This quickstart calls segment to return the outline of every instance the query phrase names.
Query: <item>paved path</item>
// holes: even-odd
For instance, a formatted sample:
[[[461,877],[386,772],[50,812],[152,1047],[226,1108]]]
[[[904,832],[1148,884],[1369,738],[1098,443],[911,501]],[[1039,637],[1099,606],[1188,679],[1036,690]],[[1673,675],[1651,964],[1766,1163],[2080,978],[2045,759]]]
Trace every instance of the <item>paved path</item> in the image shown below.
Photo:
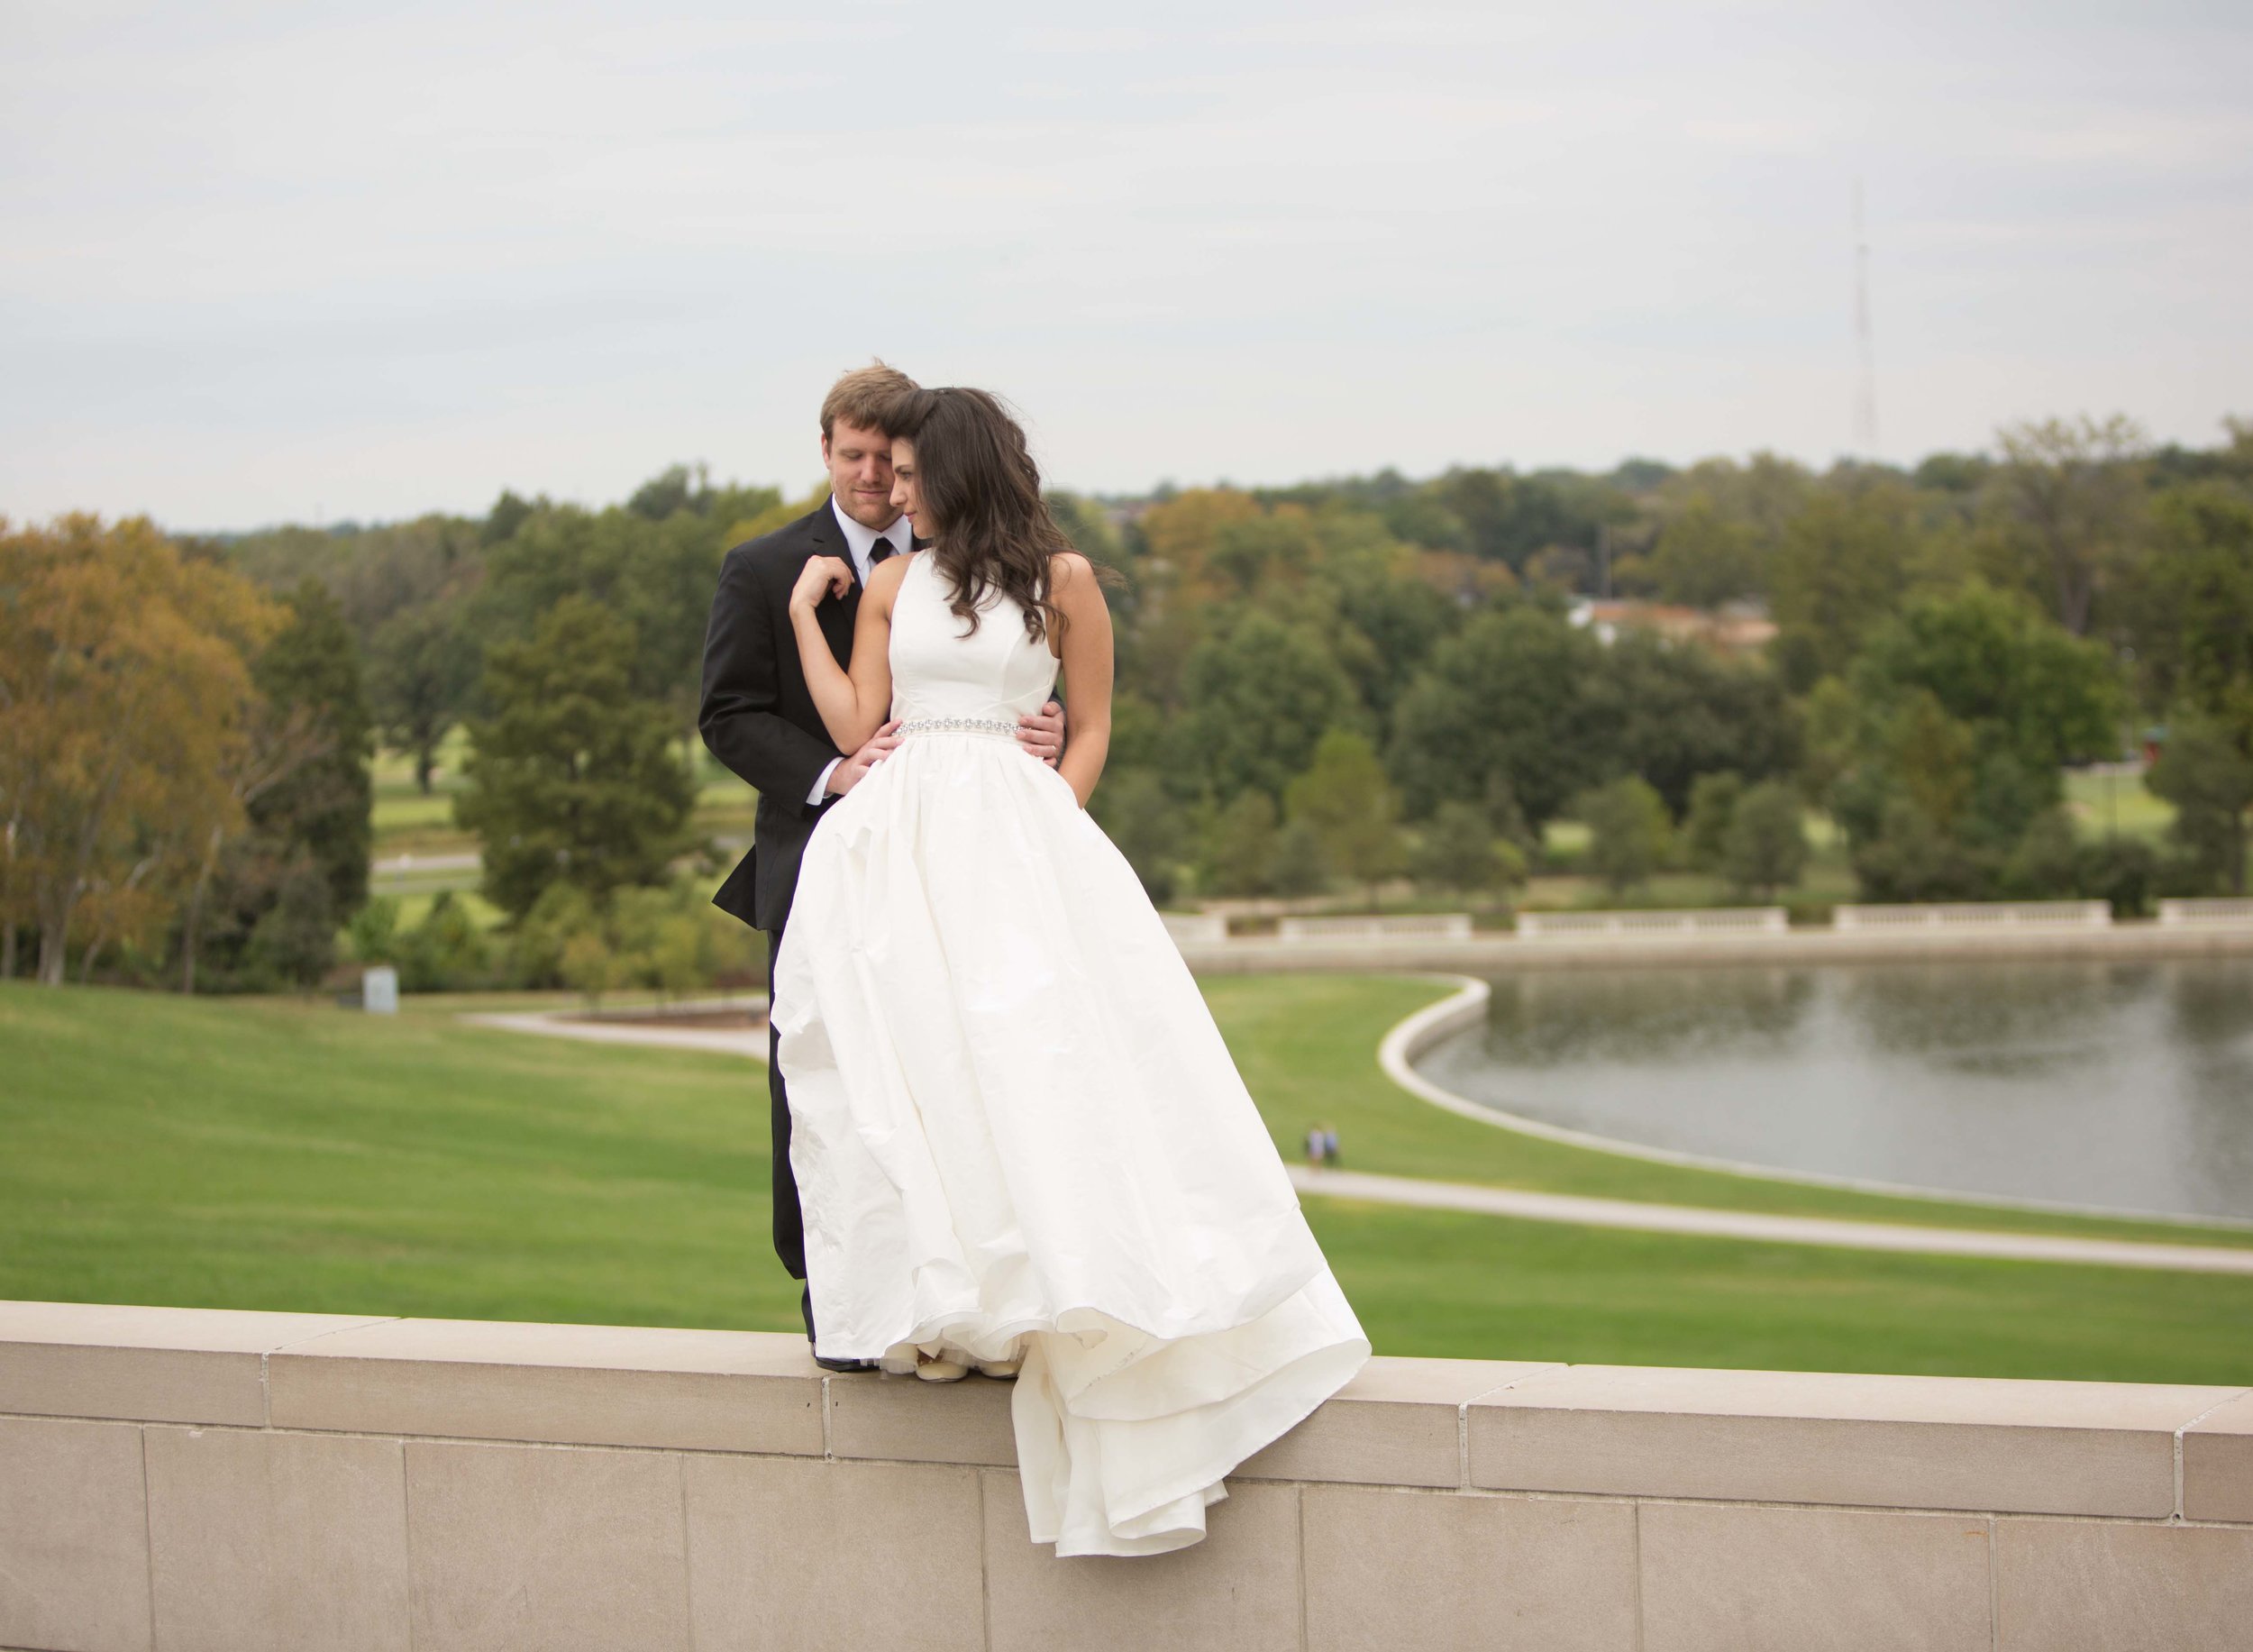
[[[770,1040],[764,1024],[753,1029],[725,1029],[705,1027],[670,1027],[628,1022],[589,1021],[561,1014],[536,1012],[533,1013],[470,1013],[459,1018],[471,1024],[595,1043],[696,1050],[747,1056],[764,1063]]]
[[[1291,1181],[1303,1192],[1410,1207],[1449,1209],[1544,1221],[1765,1242],[1966,1256],[2253,1274],[2253,1249],[2121,1241],[1798,1217],[1628,1201],[1293,1165]],[[584,1021],[557,1013],[472,1013],[460,1018],[467,1022],[508,1030],[601,1043],[711,1051],[766,1060],[767,1033]],[[1452,999],[1405,1021],[1386,1042],[1397,1060],[1401,1031],[1461,1002]]]
[[[2253,1249],[2095,1239],[1799,1217],[1627,1201],[1291,1165],[1291,1180],[1302,1192],[1394,1204],[1549,1221],[1726,1238],[1939,1255],[2253,1274]]]

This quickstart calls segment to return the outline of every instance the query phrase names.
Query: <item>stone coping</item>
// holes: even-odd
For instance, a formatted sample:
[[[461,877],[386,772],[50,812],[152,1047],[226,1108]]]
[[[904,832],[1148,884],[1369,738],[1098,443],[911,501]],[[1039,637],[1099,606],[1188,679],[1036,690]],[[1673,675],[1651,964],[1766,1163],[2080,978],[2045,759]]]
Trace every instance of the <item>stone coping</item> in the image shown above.
[[[1344,1391],[1231,1478],[1482,1492],[2253,1523],[2253,1388],[1378,1357]],[[332,1433],[999,1467],[1014,1465],[1008,1384],[978,1378],[943,1386],[876,1374],[825,1374],[797,1335],[0,1301],[0,1414]]]
[[[2125,920],[2100,928],[1994,926],[1955,929],[1919,926],[1871,929],[1798,928],[1773,933],[1747,930],[1520,938],[1506,933],[1480,934],[1468,938],[1409,936],[1334,941],[1285,941],[1259,936],[1178,943],[1183,957],[1198,974],[1425,970],[1496,974],[1562,968],[1743,963],[1787,963],[2218,957],[2253,954],[2253,920],[2165,926],[2151,920]]]

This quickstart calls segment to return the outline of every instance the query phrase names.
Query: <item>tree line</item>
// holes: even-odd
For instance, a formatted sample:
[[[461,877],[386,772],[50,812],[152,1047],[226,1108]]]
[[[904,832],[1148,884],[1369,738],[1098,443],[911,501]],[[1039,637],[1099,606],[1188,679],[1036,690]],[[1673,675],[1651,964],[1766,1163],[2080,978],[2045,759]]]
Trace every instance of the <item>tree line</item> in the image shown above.
[[[1868,899],[2097,893],[2134,912],[2155,893],[2242,890],[2253,783],[2253,427],[2235,422],[2213,448],[2154,447],[2123,419],[2006,428],[1991,453],[1814,470],[1767,454],[1679,468],[1632,460],[1606,473],[1482,469],[1053,500],[1076,544],[1120,569],[1115,732],[1096,813],[1158,898],[1376,890],[1403,873],[1437,890],[1503,890],[1545,863],[1544,826],[1564,817],[1590,827],[1584,866],[1625,894],[1668,863],[1707,868],[1751,898],[1791,887],[1805,860],[1804,809],[1832,817]],[[721,554],[816,504],[679,465],[600,509],[504,493],[487,514],[192,539],[82,516],[0,531],[0,972],[170,981],[187,989],[316,981],[343,929],[359,955],[397,954],[429,982],[491,974],[600,984],[630,955],[642,978],[682,977],[727,949],[689,898],[657,898],[692,855],[697,664]],[[483,891],[507,917],[505,963],[456,907],[400,936],[368,902],[369,764],[377,740],[410,754],[424,788],[457,726],[470,737],[454,815],[481,844]],[[2161,753],[2148,784],[2175,807],[2167,842],[2084,841],[2063,807],[2064,768],[2136,750],[2148,734]],[[1767,615],[1774,639],[1749,657],[1629,627],[1607,643],[1578,608],[1596,596]]]

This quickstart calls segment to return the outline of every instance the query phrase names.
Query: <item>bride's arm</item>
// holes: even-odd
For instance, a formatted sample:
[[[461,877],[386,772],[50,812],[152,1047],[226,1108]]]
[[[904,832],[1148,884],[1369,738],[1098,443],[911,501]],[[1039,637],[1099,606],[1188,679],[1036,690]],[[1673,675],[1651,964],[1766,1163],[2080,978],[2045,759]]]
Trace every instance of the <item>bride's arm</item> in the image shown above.
[[[1088,803],[1106,761],[1110,730],[1114,663],[1112,622],[1091,562],[1076,552],[1058,555],[1052,562],[1052,598],[1063,614],[1061,657],[1065,689],[1065,720],[1068,740],[1056,769],[1072,787],[1082,807]]]
[[[849,673],[838,665],[816,618],[817,607],[833,590],[841,594],[852,585],[851,570],[839,557],[809,558],[790,594],[789,614],[808,690],[832,741],[841,752],[854,753],[871,737],[885,719],[892,693],[889,664],[889,630],[892,605],[908,557],[894,556],[874,566],[858,607]]]

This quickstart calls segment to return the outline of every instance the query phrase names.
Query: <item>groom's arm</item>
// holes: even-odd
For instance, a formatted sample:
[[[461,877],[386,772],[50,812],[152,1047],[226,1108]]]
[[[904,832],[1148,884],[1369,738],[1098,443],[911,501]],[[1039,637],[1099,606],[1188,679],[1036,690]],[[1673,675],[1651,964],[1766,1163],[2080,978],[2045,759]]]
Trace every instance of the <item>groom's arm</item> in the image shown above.
[[[698,727],[716,759],[762,794],[784,801],[809,815],[818,808],[813,790],[840,754],[833,745],[778,714],[779,689],[772,605],[751,560],[739,550],[725,557],[707,623]]]

